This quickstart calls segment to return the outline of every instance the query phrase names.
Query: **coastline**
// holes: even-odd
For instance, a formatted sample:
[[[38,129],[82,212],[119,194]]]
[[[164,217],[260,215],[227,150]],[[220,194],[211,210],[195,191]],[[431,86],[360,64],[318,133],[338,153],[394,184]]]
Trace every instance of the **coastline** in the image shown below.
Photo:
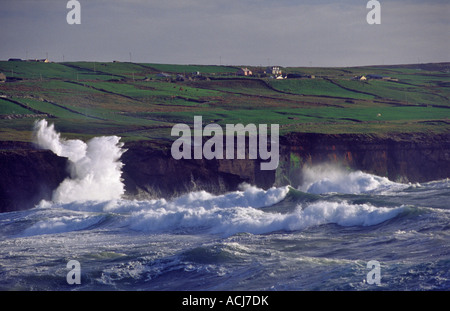
[[[124,197],[128,199],[140,199],[171,198],[193,191],[205,191],[215,194],[220,194],[237,190],[240,184],[247,183],[265,189],[275,186],[289,185],[296,188],[302,184],[302,169],[309,165],[330,164],[354,171],[359,170],[403,183],[419,183],[448,178],[450,173],[450,134],[394,134],[390,135],[291,133],[280,137],[280,161],[277,170],[260,171],[260,160],[216,160],[176,160],[171,157],[169,148],[157,148],[152,141],[126,142],[124,146],[127,150],[122,156],[122,176],[126,191]],[[1,199],[0,212],[6,212],[30,209],[44,199],[51,199],[52,193],[69,174],[67,167],[67,159],[54,155],[51,151],[38,149],[34,144],[21,142],[0,142],[1,173],[0,190]]]

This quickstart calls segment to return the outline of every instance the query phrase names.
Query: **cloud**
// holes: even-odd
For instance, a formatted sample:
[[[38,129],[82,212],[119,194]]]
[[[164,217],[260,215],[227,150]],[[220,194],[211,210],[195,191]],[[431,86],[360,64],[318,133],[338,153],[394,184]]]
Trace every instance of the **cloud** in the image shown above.
[[[366,21],[366,1],[344,0],[339,2],[328,0],[306,0],[301,2],[292,0],[173,0],[155,1],[133,0],[128,1],[110,0],[80,1],[82,9],[82,25],[67,25],[65,18],[68,11],[65,7],[65,1],[39,0],[6,1],[0,0],[2,7],[0,14],[0,40],[4,43],[0,48],[0,58],[24,57],[25,50],[39,58],[47,52],[59,62],[65,54],[67,60],[87,60],[110,61],[114,59],[129,60],[130,51],[135,62],[151,62],[213,64],[228,64],[300,66],[311,64],[317,66],[345,66],[383,63],[416,62],[418,58],[428,61],[448,61],[448,38],[449,28],[448,15],[450,8],[448,1],[438,0],[424,2],[416,0],[402,1],[382,1],[382,25],[368,25]]]

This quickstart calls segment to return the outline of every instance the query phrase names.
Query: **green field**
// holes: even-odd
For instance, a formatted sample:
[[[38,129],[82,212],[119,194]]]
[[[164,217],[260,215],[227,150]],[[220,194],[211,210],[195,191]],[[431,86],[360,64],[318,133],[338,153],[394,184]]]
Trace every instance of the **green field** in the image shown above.
[[[341,68],[283,68],[284,73],[301,73],[314,78],[278,79],[261,74],[265,68],[252,67],[254,77],[237,77],[238,67],[221,66],[83,62],[58,63],[16,62],[2,61],[0,69],[8,78],[6,83],[0,83],[0,140],[31,141],[33,122],[45,116],[67,137],[87,138],[100,135],[119,135],[125,140],[155,140],[161,142],[171,142],[170,129],[177,123],[193,124],[193,116],[202,116],[204,124],[215,122],[221,125],[230,124],[279,124],[282,134],[290,132],[345,133],[366,133],[387,135],[391,133],[441,133],[450,131],[450,63],[438,64],[399,66],[384,66]],[[352,79],[357,75],[383,75],[392,79],[371,79],[364,81]]]

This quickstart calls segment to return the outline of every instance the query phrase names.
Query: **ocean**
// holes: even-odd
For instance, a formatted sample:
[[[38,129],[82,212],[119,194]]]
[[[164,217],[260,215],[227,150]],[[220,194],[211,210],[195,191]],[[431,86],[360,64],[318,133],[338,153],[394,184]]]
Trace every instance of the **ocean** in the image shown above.
[[[71,176],[58,187],[51,201],[43,201],[33,209],[0,214],[0,290],[52,291],[275,291],[425,291],[450,289],[450,179],[422,183],[404,184],[366,173],[326,165],[304,168],[304,185],[299,187],[283,186],[264,190],[248,184],[242,184],[239,190],[217,196],[203,191],[189,193],[173,199],[132,200],[126,198],[120,177],[122,146],[117,137],[102,137],[86,142],[62,139],[52,126],[43,121],[36,124],[36,140],[43,147],[72,160]]]

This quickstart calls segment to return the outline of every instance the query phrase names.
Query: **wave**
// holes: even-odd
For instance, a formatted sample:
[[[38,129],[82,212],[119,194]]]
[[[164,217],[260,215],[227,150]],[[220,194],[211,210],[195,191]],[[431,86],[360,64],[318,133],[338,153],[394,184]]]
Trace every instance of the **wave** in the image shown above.
[[[365,173],[361,171],[349,171],[339,167],[324,164],[310,167],[305,167],[302,172],[304,180],[303,185],[298,188],[305,192],[316,194],[335,193],[350,194],[373,193],[379,194],[402,190],[408,187],[408,185],[392,182],[387,178]]]
[[[120,200],[97,202],[73,202],[65,204],[61,203],[56,204],[48,202],[41,204],[41,208],[48,211],[48,218],[34,224],[24,232],[24,236],[60,233],[95,228],[100,229],[105,222],[105,218],[113,216],[115,224],[118,228],[127,228],[131,231],[145,233],[190,233],[199,233],[216,234],[228,236],[239,233],[264,234],[281,231],[296,231],[305,229],[309,227],[327,224],[336,224],[342,226],[371,226],[379,224],[395,217],[404,212],[407,208],[402,206],[393,208],[383,207],[378,207],[368,204],[355,204],[344,201],[339,202],[319,201],[297,204],[288,212],[275,212],[269,207],[281,202],[288,197],[290,187],[282,187],[265,190],[247,185],[244,189],[222,195],[213,195],[203,191],[190,193],[173,200],[168,201],[164,199],[140,201]],[[52,216],[54,208],[62,209],[74,214]]]
[[[446,179],[439,180],[422,183],[419,183],[411,184],[409,188],[408,189],[431,190],[450,189],[450,179],[446,177]]]
[[[35,123],[35,141],[43,148],[49,149],[58,155],[68,157],[71,170],[71,178],[64,180],[54,193],[52,202],[41,202],[40,208],[51,211],[23,232],[24,236],[47,234],[54,234],[102,227],[106,219],[113,218],[117,226],[139,232],[195,232],[199,231],[215,234],[231,235],[241,232],[256,234],[263,234],[278,231],[295,231],[318,225],[334,223],[343,226],[369,226],[378,224],[395,217],[404,211],[404,207],[392,207],[374,206],[367,202],[361,204],[345,201],[334,202],[327,200],[318,194],[334,192],[351,194],[368,193],[380,193],[404,188],[409,186],[392,182],[385,178],[361,172],[350,172],[327,165],[307,167],[303,170],[304,183],[301,188],[302,194],[288,186],[282,187],[275,187],[265,190],[247,184],[241,185],[240,190],[220,195],[214,195],[204,191],[192,192],[172,200],[160,199],[142,201],[121,199],[125,189],[121,179],[122,164],[120,158],[124,151],[119,136],[96,137],[86,143],[79,140],[64,140],[45,119]],[[55,207],[70,213],[66,215],[51,212]],[[279,208],[283,203],[290,208]]]
[[[53,151],[56,155],[68,158],[70,165],[70,173],[71,177],[64,180],[54,192],[52,201],[66,203],[76,201],[99,200],[110,200],[120,198],[125,192],[123,183],[121,179],[121,170],[123,165],[120,161],[120,157],[126,150],[122,149],[123,144],[120,143],[120,138],[116,136],[95,137],[86,143],[80,140],[66,140],[61,138],[59,133],[56,132],[53,124],[49,125],[45,119],[35,123],[35,141],[41,148]]]
[[[99,226],[99,224],[105,220],[105,216],[101,215],[91,216],[93,215],[69,215],[71,216],[52,217],[48,219],[39,221],[23,231],[19,236],[23,237],[64,233],[75,231],[85,230],[90,228]]]
[[[225,209],[219,207],[209,208],[182,206],[171,208],[160,207],[156,209],[151,206],[132,215],[129,220],[129,226],[134,230],[149,232],[156,232],[176,230],[186,231],[201,229],[214,234],[232,235],[238,233],[264,234],[279,231],[298,231],[314,226],[333,223],[343,226],[370,226],[382,223],[397,216],[404,211],[405,207],[389,208],[381,208],[366,204],[351,204],[345,201],[341,202],[332,202],[320,201],[304,206],[298,205],[292,213],[280,213],[266,212],[262,209],[237,206]]]

